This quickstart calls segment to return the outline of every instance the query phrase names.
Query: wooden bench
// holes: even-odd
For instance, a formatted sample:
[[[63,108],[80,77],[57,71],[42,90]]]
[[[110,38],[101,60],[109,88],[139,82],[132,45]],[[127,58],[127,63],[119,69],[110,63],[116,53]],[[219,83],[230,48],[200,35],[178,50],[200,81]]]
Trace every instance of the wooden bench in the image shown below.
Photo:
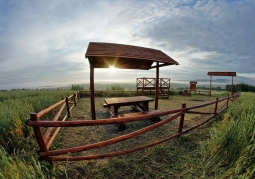
[[[180,95],[185,96],[190,96],[191,94],[192,93],[187,90],[183,90],[185,91]]]
[[[210,90],[197,90],[198,94],[200,95],[202,93],[208,93],[206,94],[210,95]]]
[[[105,108],[109,107],[105,102],[103,105],[104,109]]]
[[[161,110],[149,110],[151,111],[146,111],[140,112],[142,111],[132,113],[122,114],[117,115],[109,117],[112,119],[127,117],[135,117],[147,114],[153,114],[159,112],[161,112]],[[118,127],[120,131],[124,131],[126,129],[126,125],[123,123],[120,123],[116,124]],[[159,116],[154,116],[156,117],[150,117],[149,119],[154,122],[159,122],[161,120]]]

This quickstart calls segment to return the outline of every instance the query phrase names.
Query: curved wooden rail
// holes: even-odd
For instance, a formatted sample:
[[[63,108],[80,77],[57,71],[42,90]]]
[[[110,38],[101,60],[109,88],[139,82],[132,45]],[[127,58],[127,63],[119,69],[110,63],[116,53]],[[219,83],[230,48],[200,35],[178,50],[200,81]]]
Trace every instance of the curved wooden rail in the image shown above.
[[[131,133],[114,138],[100,142],[83,146],[73,148],[69,148],[56,151],[42,152],[41,151],[40,156],[41,156],[60,155],[70,153],[74,153],[97,148],[103,147],[109,145],[125,140],[129,139],[142,134],[158,127],[162,126],[162,125],[175,119],[185,113],[186,112],[181,112],[167,119],[161,121],[152,125],[148,126],[144,128]]]
[[[167,141],[171,139],[175,138],[181,135],[199,127],[204,124],[216,116],[213,116],[206,119],[206,120],[186,130],[176,134],[163,139],[157,141],[152,143],[141,146],[126,150],[122,151],[115,152],[102,154],[93,155],[81,156],[46,156],[40,155],[41,157],[39,158],[43,160],[58,161],[72,161],[87,160],[104,158],[108,157],[112,157],[125,154],[131,153],[137,151],[142,150],[146,148],[154,146]],[[217,112],[217,115],[224,111],[224,110]]]
[[[139,116],[135,116],[118,118],[112,119],[110,118],[106,119],[90,120],[86,120],[66,121],[36,121],[30,120],[30,119],[26,121],[26,124],[30,126],[50,127],[69,127],[86,126],[105,125],[114,124],[122,122],[129,122],[136,121],[144,119],[147,119],[151,117],[169,115],[167,114],[172,114],[186,110],[188,114],[189,113],[198,114],[203,114],[200,112],[190,111],[190,110],[207,106],[223,101],[229,98],[230,97],[226,97],[226,98],[200,105],[198,105],[186,108],[182,108],[173,110],[169,110],[156,112],[152,114],[146,114]],[[215,114],[213,113],[203,113],[204,114]]]
[[[215,101],[200,105],[190,107],[186,107],[186,103],[182,105],[182,108],[178,109],[162,111],[150,114],[146,114],[139,116],[135,116],[112,119],[86,120],[68,121],[64,121],[70,116],[70,112],[78,100],[78,92],[73,95],[68,97],[64,100],[63,100],[55,104],[50,107],[45,109],[38,113],[34,113],[30,114],[31,119],[27,120],[26,124],[33,127],[36,138],[39,145],[38,153],[40,157],[40,159],[50,161],[72,161],[83,160],[96,159],[108,157],[116,156],[133,152],[147,148],[161,143],[179,136],[192,130],[204,124],[218,115],[227,109],[228,107],[229,100],[234,101],[240,94],[238,93],[230,97],[227,97],[219,100],[217,97]],[[53,142],[61,128],[62,127],[69,127],[88,126],[103,125],[114,124],[122,122],[129,122],[148,119],[148,118],[168,115],[173,113],[174,115],[163,120],[141,129],[125,135],[99,142],[82,146],[75,147],[62,149],[58,150],[49,150]],[[93,155],[81,156],[58,156],[63,155],[70,153],[75,153],[98,148],[114,144],[115,143],[130,139],[134,137],[145,133],[163,125],[177,118],[180,117],[180,119],[177,133],[173,135],[157,141],[152,143],[122,151],[113,152],[109,153]],[[194,114],[204,114],[211,115],[210,117],[198,124],[184,131],[182,131],[185,117],[185,113]],[[52,121],[40,121],[39,118],[46,114],[60,105],[61,105],[60,109]],[[195,111],[193,110],[203,107],[214,104],[214,112],[205,112]],[[67,106],[67,114],[63,117],[62,121],[58,121],[59,118],[65,106]],[[40,127],[48,127],[43,137],[42,132]],[[225,101],[219,110],[218,108],[218,103]],[[51,135],[53,128],[57,128],[54,133]],[[68,104],[74,104],[69,108]],[[72,102],[72,97],[74,102]]]

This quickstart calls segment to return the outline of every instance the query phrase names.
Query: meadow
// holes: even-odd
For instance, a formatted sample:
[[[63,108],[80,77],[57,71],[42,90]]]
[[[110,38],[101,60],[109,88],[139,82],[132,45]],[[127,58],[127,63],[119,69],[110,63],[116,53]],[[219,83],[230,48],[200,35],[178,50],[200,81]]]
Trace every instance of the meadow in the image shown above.
[[[255,137],[255,119],[254,115],[255,111],[255,93],[242,93],[240,97],[230,107],[223,115],[217,117],[217,119],[188,134],[148,149],[144,152],[137,152],[119,157],[114,157],[107,160],[82,161],[75,164],[69,163],[61,163],[56,166],[53,171],[49,171],[49,166],[47,162],[39,161],[36,152],[37,145],[33,135],[32,128],[25,125],[25,121],[29,118],[29,112],[37,112],[59,101],[63,98],[75,92],[70,90],[39,90],[23,91],[16,91],[0,92],[0,130],[1,134],[0,139],[0,151],[1,155],[0,160],[0,178],[102,178],[206,178],[255,178],[255,147],[254,143]],[[226,96],[227,92],[213,92],[212,98]],[[182,100],[179,95],[171,96],[169,100],[176,98]],[[60,136],[59,142],[62,146],[63,140]],[[203,98],[202,95],[196,98]]]

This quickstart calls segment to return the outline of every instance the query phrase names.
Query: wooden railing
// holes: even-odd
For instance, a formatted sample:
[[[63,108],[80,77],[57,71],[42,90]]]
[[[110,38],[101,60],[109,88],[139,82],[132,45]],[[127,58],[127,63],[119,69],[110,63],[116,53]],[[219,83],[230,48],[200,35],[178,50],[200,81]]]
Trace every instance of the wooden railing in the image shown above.
[[[107,97],[111,96],[118,97],[124,97],[133,96],[144,95],[155,96],[155,90],[150,90],[152,89],[145,91],[144,91],[124,90],[97,90],[94,92],[96,97]],[[89,97],[90,95],[90,91],[86,90],[82,90],[81,92],[80,90],[80,96],[83,97]],[[169,91],[164,91],[168,94],[166,95],[170,95],[171,92]]]
[[[114,119],[86,120],[81,120],[65,121],[67,114],[62,121],[58,121],[60,111],[52,121],[41,121],[40,118],[48,112],[53,109],[60,105],[62,105],[60,110],[63,110],[65,104],[70,104],[69,100],[70,98],[63,100],[44,110],[38,113],[32,113],[30,119],[26,121],[26,124],[33,127],[34,131],[39,147],[38,152],[40,159],[45,160],[50,162],[55,161],[72,161],[85,160],[96,159],[121,155],[133,152],[144,149],[148,147],[154,146],[161,143],[179,136],[192,130],[204,124],[218,115],[224,111],[229,107],[229,100],[233,102],[241,94],[237,93],[231,96],[221,99],[216,98],[215,101],[204,104],[191,107],[186,107],[186,104],[183,104],[181,109],[167,110],[165,111],[137,116],[125,117]],[[121,123],[142,120],[151,118],[156,117],[170,115],[172,116],[146,127],[130,133],[117,137],[103,141],[95,143],[71,148],[67,148],[58,150],[49,150],[52,143],[61,127],[72,127],[87,126],[104,125]],[[140,146],[126,150],[102,154],[89,155],[85,156],[68,156],[65,154],[75,153],[99,148],[117,143],[134,137],[145,133],[151,130],[161,126],[174,120],[179,118],[178,129],[174,135],[165,138],[152,143]],[[183,126],[185,119],[185,114],[200,114],[211,115],[203,121],[198,124],[187,129],[183,130]],[[214,105],[213,111],[207,112],[195,111],[195,109],[202,108],[210,105]],[[43,136],[40,127],[47,127],[47,130]],[[53,128],[57,128],[51,138],[49,137],[51,132]],[[77,101],[74,96],[74,105],[76,101]],[[219,102],[221,105],[220,109],[218,106]]]
[[[80,98],[79,92],[77,92],[72,95],[45,109],[37,113],[30,113],[30,118],[26,123],[30,121],[39,122],[44,122],[39,119],[53,110],[59,108],[59,109],[52,121],[52,122],[57,121],[59,121],[60,116],[64,113],[64,109],[66,106],[66,115],[65,113],[61,121],[61,122],[65,121],[69,116],[70,118],[70,113],[72,109]],[[54,129],[54,127],[52,126],[47,128],[47,129],[43,136],[40,126],[34,126],[33,128],[36,140],[37,140],[39,147],[38,152],[43,151],[49,151],[52,144],[55,139],[61,128],[59,127],[55,129],[54,133],[52,133]]]
[[[134,96],[138,95],[136,93],[136,91],[119,90],[118,90],[97,90],[93,92],[96,94],[94,95],[99,97],[108,96],[114,96],[118,97],[117,96],[121,97],[126,96]],[[90,96],[90,91],[83,90],[81,91],[80,92],[81,97],[85,97]]]

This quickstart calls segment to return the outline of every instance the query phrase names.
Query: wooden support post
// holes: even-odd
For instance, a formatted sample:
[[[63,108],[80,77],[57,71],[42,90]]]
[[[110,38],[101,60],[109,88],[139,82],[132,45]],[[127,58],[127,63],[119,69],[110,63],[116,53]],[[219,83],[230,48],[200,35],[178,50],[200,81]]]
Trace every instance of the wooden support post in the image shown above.
[[[80,97],[80,91],[78,91],[77,94],[77,98],[79,101]]]
[[[181,133],[182,131],[183,126],[184,122],[185,112],[184,114],[180,116],[180,119],[178,129],[178,133]],[[186,103],[185,103],[183,104],[182,105],[182,109],[186,108]],[[178,137],[180,136],[179,134]]]
[[[211,96],[212,83],[212,76],[210,76],[210,89],[209,96]]]
[[[215,105],[214,110],[214,116],[216,116],[218,103],[218,98],[217,96]]]
[[[44,151],[42,152],[48,151],[48,150],[45,143],[44,138],[41,131],[40,127],[37,127],[33,126],[33,130],[34,130],[35,137],[39,146],[39,148],[38,153],[42,151]],[[39,120],[36,113],[30,113],[30,119],[33,121],[39,121]]]
[[[155,110],[159,109],[158,108],[158,102],[159,88],[158,90],[159,86],[159,62],[157,62],[156,73],[156,79],[155,84],[156,82],[155,86],[156,90],[155,99]]]
[[[231,92],[231,96],[233,96],[233,75],[232,77],[232,83]]]
[[[143,84],[142,91],[142,95],[144,95],[144,78],[143,80]]]
[[[226,107],[228,107],[229,99],[229,94],[228,96],[226,104]]]
[[[70,114],[69,101],[67,96],[65,100],[67,109],[68,117],[69,118],[70,118]]]
[[[94,68],[93,64],[91,64],[92,62],[90,61],[90,92],[91,106],[91,110],[92,120],[95,120],[96,119],[95,106],[95,101],[94,97],[95,99],[94,90]]]
[[[75,92],[73,96],[74,100],[74,104],[76,107],[76,94]]]

